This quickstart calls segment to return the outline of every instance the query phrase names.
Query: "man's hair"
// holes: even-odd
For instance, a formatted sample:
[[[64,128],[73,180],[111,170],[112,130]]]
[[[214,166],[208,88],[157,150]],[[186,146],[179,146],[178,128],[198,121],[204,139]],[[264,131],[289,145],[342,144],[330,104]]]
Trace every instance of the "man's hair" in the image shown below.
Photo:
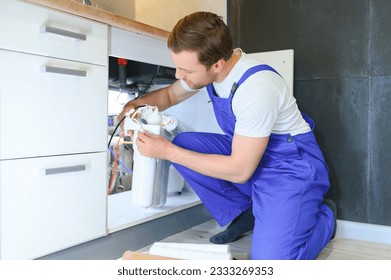
[[[220,59],[228,60],[231,56],[233,52],[232,34],[229,28],[224,22],[220,16],[209,12],[195,12],[181,19],[174,27],[169,36],[167,44],[169,49],[174,53],[178,53],[182,51],[197,51],[199,62],[209,68]]]

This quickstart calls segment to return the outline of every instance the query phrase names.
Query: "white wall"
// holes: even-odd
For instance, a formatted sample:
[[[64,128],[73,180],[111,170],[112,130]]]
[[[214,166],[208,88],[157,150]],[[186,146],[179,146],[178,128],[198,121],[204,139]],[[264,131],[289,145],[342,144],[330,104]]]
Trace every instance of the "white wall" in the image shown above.
[[[118,15],[129,18],[134,19],[135,15],[135,8],[134,8],[136,0],[90,0],[92,6],[93,6],[100,9],[111,12]],[[84,1],[83,0],[77,0],[75,1],[82,2]]]
[[[92,6],[141,22],[164,30],[171,31],[173,27],[179,19],[195,11],[209,11],[217,14],[223,17],[224,21],[227,22],[227,0],[143,0],[90,0]],[[83,0],[75,0],[81,2]]]
[[[171,31],[173,27],[179,19],[195,11],[209,11],[217,14],[223,17],[224,21],[227,22],[227,0],[163,0],[165,1],[157,0],[135,0],[135,20],[169,31]]]

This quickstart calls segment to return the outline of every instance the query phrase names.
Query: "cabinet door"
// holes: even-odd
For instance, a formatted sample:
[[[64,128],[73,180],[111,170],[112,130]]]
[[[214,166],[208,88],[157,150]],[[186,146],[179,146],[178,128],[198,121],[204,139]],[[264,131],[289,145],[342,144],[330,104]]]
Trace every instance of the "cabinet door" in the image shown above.
[[[0,259],[32,259],[105,235],[106,231],[106,153],[94,153],[90,154],[16,160],[0,161]]]
[[[102,151],[107,151],[107,87],[108,81],[107,67],[39,56],[0,50],[0,159],[23,158],[38,156],[69,154]]]
[[[294,49],[287,49],[285,50],[281,50],[265,52],[253,53],[247,55],[250,56],[265,64],[267,64],[274,68],[285,80],[293,93],[294,79]]]
[[[108,26],[97,22],[35,5],[21,1],[9,0],[2,0],[0,12],[0,48],[5,49],[79,61],[107,66],[108,32]]]

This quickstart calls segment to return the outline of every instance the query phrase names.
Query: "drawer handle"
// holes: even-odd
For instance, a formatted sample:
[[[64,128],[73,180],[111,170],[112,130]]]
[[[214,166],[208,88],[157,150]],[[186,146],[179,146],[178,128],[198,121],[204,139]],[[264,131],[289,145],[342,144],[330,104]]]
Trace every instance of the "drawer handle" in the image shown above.
[[[41,67],[42,72],[48,73],[52,73],[68,75],[84,77],[88,76],[87,75],[87,71],[73,69],[61,68],[60,67],[46,66],[46,65]]]
[[[43,175],[47,176],[50,175],[54,175],[66,173],[70,173],[84,171],[86,170],[86,165],[76,165],[72,166],[67,166],[63,167],[51,168],[43,169]]]
[[[85,34],[77,33],[66,30],[53,27],[44,25],[40,28],[41,33],[50,33],[54,34],[71,38],[79,40],[87,41],[87,37]]]

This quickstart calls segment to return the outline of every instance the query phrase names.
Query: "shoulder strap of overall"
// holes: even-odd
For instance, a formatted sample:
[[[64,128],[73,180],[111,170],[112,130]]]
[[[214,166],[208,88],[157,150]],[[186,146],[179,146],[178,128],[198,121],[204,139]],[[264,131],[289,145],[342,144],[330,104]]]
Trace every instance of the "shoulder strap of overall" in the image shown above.
[[[277,74],[281,76],[275,69],[270,66],[265,64],[260,64],[262,65],[257,65],[250,68],[245,72],[239,80],[239,81],[234,83],[231,89],[231,94],[234,95],[238,87],[249,77],[253,74],[257,72],[266,70],[275,72]]]

